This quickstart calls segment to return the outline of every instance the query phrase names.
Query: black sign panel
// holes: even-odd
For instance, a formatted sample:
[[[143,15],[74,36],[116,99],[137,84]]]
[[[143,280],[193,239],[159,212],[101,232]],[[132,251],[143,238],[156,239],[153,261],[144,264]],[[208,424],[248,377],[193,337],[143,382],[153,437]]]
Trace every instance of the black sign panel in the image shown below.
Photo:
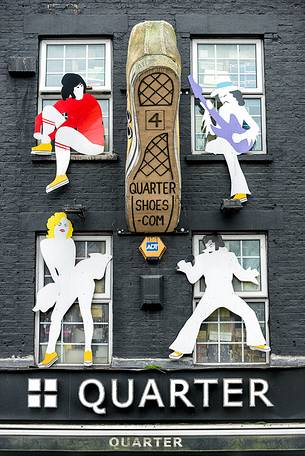
[[[0,373],[0,421],[63,421],[76,422],[80,421],[111,422],[194,422],[232,421],[289,420],[300,421],[305,419],[305,368],[297,369],[260,369],[163,371],[151,370],[134,371],[104,370],[71,371],[61,370],[32,370]]]

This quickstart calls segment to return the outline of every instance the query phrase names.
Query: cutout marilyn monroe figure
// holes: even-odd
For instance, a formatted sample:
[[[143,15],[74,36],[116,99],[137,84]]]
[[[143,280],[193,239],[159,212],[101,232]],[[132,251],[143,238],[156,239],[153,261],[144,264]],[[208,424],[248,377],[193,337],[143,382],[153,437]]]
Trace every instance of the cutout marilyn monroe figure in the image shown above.
[[[111,255],[96,253],[90,254],[90,258],[84,259],[75,266],[76,254],[76,248],[72,236],[73,228],[65,213],[61,212],[50,217],[47,224],[48,232],[47,238],[41,241],[40,247],[42,255],[54,282],[46,285],[37,293],[36,305],[33,310],[45,312],[54,306],[52,313],[48,344],[44,358],[38,367],[49,367],[57,361],[58,356],[55,350],[56,344],[60,334],[62,319],[77,298],[79,305],[84,327],[85,339],[84,365],[89,366],[93,363],[91,345],[93,334],[93,320],[91,312],[91,305],[95,287],[95,281],[103,278],[108,264],[112,258]]]
[[[244,321],[246,328],[246,342],[250,349],[266,352],[271,351],[262,333],[257,317],[255,313],[244,300],[235,294],[232,283],[233,275],[241,281],[250,282],[258,284],[256,277],[260,274],[254,269],[243,269],[234,253],[227,250],[220,235],[205,235],[203,242],[205,247],[203,253],[195,257],[192,262],[180,261],[177,265],[177,270],[185,273],[189,282],[193,284],[204,276],[206,285],[206,289],[204,294],[190,318],[187,321],[170,347],[173,352],[168,356],[172,359],[180,359],[183,355],[192,353],[195,345],[197,336],[202,322],[208,318],[216,309],[223,307],[240,316]]]
[[[41,141],[41,144],[32,148],[32,154],[45,155],[49,155],[52,150],[51,140],[55,139],[56,171],[56,178],[45,188],[48,193],[70,182],[66,174],[70,160],[70,149],[72,148],[81,154],[90,155],[97,155],[104,152],[104,129],[100,105],[92,95],[86,93],[86,83],[80,75],[72,73],[67,73],[63,77],[61,82],[63,86],[61,92],[62,96],[62,100],[57,101],[53,106],[48,105],[44,107],[42,112],[35,118],[35,127],[34,138]]]
[[[251,194],[244,175],[238,160],[237,155],[250,151],[254,144],[259,131],[259,127],[250,115],[244,105],[245,105],[240,88],[233,85],[228,77],[223,77],[209,96],[222,103],[218,111],[214,108],[211,102],[203,97],[201,88],[193,79],[190,74],[189,80],[196,98],[200,99],[200,104],[204,110],[202,128],[206,135],[211,134],[214,138],[206,143],[205,151],[215,154],[223,154],[227,164],[231,180],[231,199],[238,200],[242,203],[247,202],[247,195]]]

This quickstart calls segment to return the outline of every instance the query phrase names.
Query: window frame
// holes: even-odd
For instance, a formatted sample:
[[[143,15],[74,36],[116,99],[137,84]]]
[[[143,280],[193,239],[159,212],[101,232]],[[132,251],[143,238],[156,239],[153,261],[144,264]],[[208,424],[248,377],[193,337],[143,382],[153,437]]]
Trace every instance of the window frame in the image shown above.
[[[98,86],[93,88],[92,92],[96,93],[111,92],[112,90],[112,44],[110,39],[81,39],[71,39],[70,40],[60,39],[61,40],[56,39],[52,40],[53,39],[42,40],[40,44],[39,71],[39,94],[50,93],[56,93],[60,92],[61,88],[60,86],[51,86],[47,87],[45,84],[46,72],[46,65],[47,59],[46,57],[47,45],[52,44],[64,45],[69,44],[82,44],[86,45],[91,44],[101,44],[105,45],[105,82],[104,86]]]
[[[267,344],[270,340],[269,323],[269,304],[268,289],[267,266],[267,238],[266,234],[227,233],[220,233],[224,240],[260,240],[261,277],[261,290],[256,292],[244,291],[236,292],[237,295],[244,299],[247,303],[264,302],[265,306],[265,332]],[[245,367],[267,366],[270,361],[270,352],[266,354],[266,360],[263,362],[248,363],[244,362],[234,363],[223,363],[219,362],[215,363],[203,363],[197,362],[197,346],[198,342],[196,342],[193,354],[193,361],[194,365],[199,366],[224,367],[222,366]],[[193,311],[194,311],[199,300],[203,296],[204,292],[200,291],[200,279],[194,284],[193,291]],[[192,243],[194,256],[199,255],[199,242],[206,233],[193,235]],[[220,342],[218,339],[217,345],[219,351]]]
[[[110,261],[105,274],[105,293],[94,293],[92,303],[101,304],[108,304],[108,313],[109,317],[108,324],[108,363],[93,363],[94,366],[110,366],[112,361],[113,343],[113,302],[112,298],[113,292],[113,270],[112,261]],[[45,239],[45,235],[39,234],[36,238],[36,288],[35,301],[39,289],[41,289],[44,285],[44,261],[40,249],[40,240]],[[113,255],[113,239],[111,235],[97,234],[79,234],[79,233],[72,236],[73,241],[106,241],[106,254]],[[40,339],[40,312],[36,312],[34,326],[35,331],[34,342],[34,360],[37,365],[39,361]],[[83,364],[61,363],[57,367],[76,367],[83,368]],[[73,303],[71,307],[75,304]]]
[[[259,39],[223,38],[202,38],[191,40],[191,73],[193,76],[195,81],[198,81],[198,73],[197,69],[198,57],[198,44],[255,44],[256,48],[257,88],[242,89],[241,91],[245,99],[261,99],[261,135],[262,149],[257,151],[249,151],[247,155],[260,155],[267,154],[266,135],[266,117],[265,96],[264,73],[264,63],[263,40]],[[195,98],[192,92],[191,101],[191,142],[192,154],[207,154],[208,152],[197,150],[195,148],[196,141],[195,140],[196,131],[195,118]],[[212,89],[211,91],[205,90],[202,92],[208,100]]]
[[[268,291],[267,268],[267,242],[265,234],[233,234],[221,233],[223,240],[260,240],[261,279],[261,291],[241,291],[235,293],[242,298],[268,298]],[[199,255],[199,239],[200,241],[205,234],[197,234],[193,236],[193,248],[194,256]],[[200,292],[200,280],[194,286],[194,298],[198,298],[202,297],[204,292]]]

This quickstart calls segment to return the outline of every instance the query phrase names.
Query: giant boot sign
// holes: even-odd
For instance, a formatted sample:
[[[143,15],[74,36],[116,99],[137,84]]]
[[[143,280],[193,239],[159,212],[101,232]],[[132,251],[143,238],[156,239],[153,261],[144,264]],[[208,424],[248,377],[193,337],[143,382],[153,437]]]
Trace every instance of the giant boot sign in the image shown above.
[[[175,32],[171,25],[163,21],[146,21],[135,26],[132,31],[129,42],[127,65],[127,96],[128,142],[126,168],[126,216],[129,230],[133,232],[172,232],[176,227],[179,221],[180,209],[180,167],[178,115],[179,105],[181,69],[180,56],[177,48]]]

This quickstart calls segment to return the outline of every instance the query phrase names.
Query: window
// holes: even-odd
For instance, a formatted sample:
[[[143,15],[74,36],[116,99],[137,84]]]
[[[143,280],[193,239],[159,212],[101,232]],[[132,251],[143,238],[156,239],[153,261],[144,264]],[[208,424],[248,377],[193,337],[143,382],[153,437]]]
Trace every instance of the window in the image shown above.
[[[264,93],[263,70],[263,53],[261,40],[211,39],[201,39],[192,41],[192,73],[195,79],[203,89],[204,96],[208,99],[212,91],[216,86],[219,77],[224,76],[229,76],[232,83],[241,88],[246,108],[261,130],[251,151],[253,153],[266,153],[265,124],[265,108]],[[205,151],[206,144],[211,138],[206,136],[201,129],[202,123],[202,114],[198,105],[194,103],[193,97],[192,106],[192,132],[192,150],[196,153],[201,153]],[[216,104],[216,108],[220,107]]]
[[[246,344],[245,326],[240,317],[223,308],[219,308],[206,320],[202,323],[197,340],[195,354],[195,362],[199,364],[231,364],[266,364],[269,360],[269,356],[265,353],[251,350]],[[234,290],[255,312],[268,344],[268,305],[267,280],[266,239],[264,235],[227,235],[222,236],[226,247],[229,251],[234,252],[239,262],[244,269],[250,268],[259,270],[258,285],[240,281],[234,277],[233,282]],[[194,285],[194,308],[205,291],[204,277]],[[203,247],[202,241],[203,235],[196,235],[193,239],[193,250],[195,256],[202,253]]]
[[[111,261],[103,279],[99,281],[94,281],[96,285],[91,308],[94,324],[94,330],[92,342],[93,361],[95,365],[102,365],[109,364],[111,360],[111,346],[112,324],[111,318],[112,312],[111,297],[112,293],[111,286]],[[56,346],[56,350],[59,356],[59,360],[56,365],[83,365],[84,341],[84,333],[82,320],[77,300],[65,315],[61,325],[61,333]],[[108,236],[88,236],[81,235],[72,237],[76,245],[76,263],[83,259],[88,257],[90,253],[94,253],[111,254],[111,238]],[[45,313],[37,312],[36,317],[36,338],[35,357],[37,362],[43,360],[48,341],[50,322],[53,308]],[[47,284],[53,282],[48,269],[44,263],[40,250],[40,242],[45,236],[39,236],[37,240],[37,291]]]
[[[38,108],[39,113],[47,104],[53,104],[60,99],[61,85],[61,80],[64,74],[70,72],[80,74],[86,82],[89,91],[98,101],[102,109],[105,132],[105,152],[112,151],[112,134],[111,130],[112,110],[112,104],[111,91],[112,83],[111,76],[112,72],[111,51],[111,44],[110,40],[70,40],[66,41],[56,40],[45,40],[41,42],[40,55],[39,103]]]

